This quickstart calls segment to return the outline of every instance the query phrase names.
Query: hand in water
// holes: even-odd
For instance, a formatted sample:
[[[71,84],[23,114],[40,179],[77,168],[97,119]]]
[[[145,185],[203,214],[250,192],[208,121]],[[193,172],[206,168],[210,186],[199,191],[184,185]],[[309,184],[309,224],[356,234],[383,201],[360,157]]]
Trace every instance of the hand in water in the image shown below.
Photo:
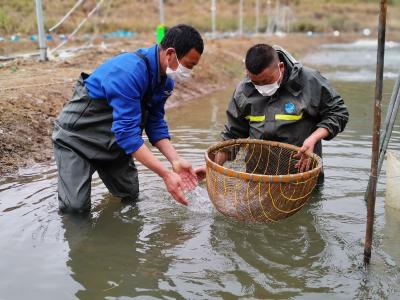
[[[214,162],[222,166],[224,165],[224,164],[228,159],[228,153],[221,151],[220,151],[216,153],[214,158]],[[195,169],[194,171],[197,177],[197,180],[200,181],[206,179],[206,164]]]
[[[182,181],[182,189],[185,191],[190,191],[194,189],[198,184],[198,182],[196,174],[193,169],[191,164],[187,161],[184,159],[180,158],[180,159],[173,161],[172,164],[173,171],[181,177]]]
[[[201,166],[195,169],[194,171],[197,177],[197,180],[200,181],[204,180],[206,177],[206,165],[202,165],[204,166]]]
[[[169,192],[176,201],[184,205],[188,205],[188,202],[185,197],[183,193],[183,182],[181,178],[177,173],[173,172],[168,172],[163,178],[165,184],[168,192]]]

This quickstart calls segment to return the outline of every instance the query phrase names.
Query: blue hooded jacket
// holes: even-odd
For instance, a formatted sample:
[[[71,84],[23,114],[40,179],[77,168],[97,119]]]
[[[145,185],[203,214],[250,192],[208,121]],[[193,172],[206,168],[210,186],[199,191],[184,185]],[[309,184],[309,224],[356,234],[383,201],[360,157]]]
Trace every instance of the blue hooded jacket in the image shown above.
[[[166,121],[164,119],[165,112],[164,108],[167,98],[171,95],[174,83],[173,80],[160,74],[159,55],[159,46],[154,44],[151,48],[140,48],[138,52],[142,53],[149,61],[151,72],[150,73],[151,82],[149,82],[149,78],[144,60],[134,53],[125,53],[115,56],[98,67],[84,82],[89,95],[93,99],[107,99],[109,104],[113,109],[113,120],[111,129],[119,146],[129,155],[139,149],[144,143],[143,139],[141,135],[142,131],[140,127],[142,115],[141,108],[141,102],[149,86],[152,90],[152,99],[148,102],[149,110],[145,130],[150,142],[153,144],[163,139],[170,138]]]

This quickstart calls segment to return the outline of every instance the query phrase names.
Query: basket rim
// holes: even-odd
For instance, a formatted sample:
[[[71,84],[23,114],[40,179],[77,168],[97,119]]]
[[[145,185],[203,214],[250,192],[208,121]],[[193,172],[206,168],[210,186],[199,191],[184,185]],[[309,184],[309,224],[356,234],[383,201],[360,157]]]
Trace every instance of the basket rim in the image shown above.
[[[209,154],[213,151],[222,147],[234,145],[249,144],[260,144],[273,146],[277,146],[295,151],[299,151],[300,147],[289,144],[273,141],[254,139],[231,139],[216,144],[209,147],[205,152],[206,166],[220,173],[229,177],[233,177],[255,182],[262,182],[277,183],[282,182],[289,183],[307,179],[318,176],[323,166],[322,159],[316,154],[308,150],[304,153],[317,161],[317,166],[309,171],[295,174],[279,175],[273,175],[251,174],[245,172],[241,172],[229,169],[214,162],[210,159]]]

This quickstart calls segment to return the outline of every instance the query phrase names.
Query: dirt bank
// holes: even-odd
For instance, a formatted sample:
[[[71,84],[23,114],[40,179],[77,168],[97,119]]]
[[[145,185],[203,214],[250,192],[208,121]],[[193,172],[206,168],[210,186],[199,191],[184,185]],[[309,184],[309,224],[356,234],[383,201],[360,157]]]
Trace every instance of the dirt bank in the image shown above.
[[[28,165],[37,162],[42,162],[52,159],[52,149],[50,137],[54,120],[65,103],[71,95],[74,82],[82,71],[90,72],[99,64],[106,59],[122,51],[131,51],[139,47],[150,45],[151,41],[144,39],[135,39],[105,47],[100,45],[77,53],[73,57],[63,59],[59,58],[44,63],[40,63],[32,60],[18,60],[3,65],[0,70],[0,176],[16,172],[19,167]],[[185,102],[219,89],[229,88],[233,89],[238,79],[244,74],[243,59],[246,49],[253,44],[260,42],[267,42],[273,44],[279,44],[289,50],[298,58],[311,50],[315,50],[318,45],[329,42],[339,42],[352,39],[350,36],[337,38],[329,37],[308,37],[297,35],[281,38],[274,37],[266,39],[265,37],[241,39],[230,39],[210,41],[206,41],[206,49],[200,64],[195,70],[192,80],[174,91],[174,95],[168,100],[168,110]]]

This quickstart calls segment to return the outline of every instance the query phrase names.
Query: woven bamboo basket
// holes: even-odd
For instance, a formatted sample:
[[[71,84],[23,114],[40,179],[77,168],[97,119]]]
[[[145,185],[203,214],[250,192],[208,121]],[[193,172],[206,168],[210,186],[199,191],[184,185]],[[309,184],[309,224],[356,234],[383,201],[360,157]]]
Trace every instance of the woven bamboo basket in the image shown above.
[[[300,148],[292,145],[276,142],[260,140],[238,139],[221,142],[209,148],[206,153],[206,172],[207,188],[209,196],[217,210],[226,216],[241,220],[259,222],[275,222],[288,217],[300,210],[310,197],[317,183],[322,167],[322,161],[319,156],[310,152],[306,153],[310,163],[310,168],[301,174],[295,164],[299,161],[294,157]]]

